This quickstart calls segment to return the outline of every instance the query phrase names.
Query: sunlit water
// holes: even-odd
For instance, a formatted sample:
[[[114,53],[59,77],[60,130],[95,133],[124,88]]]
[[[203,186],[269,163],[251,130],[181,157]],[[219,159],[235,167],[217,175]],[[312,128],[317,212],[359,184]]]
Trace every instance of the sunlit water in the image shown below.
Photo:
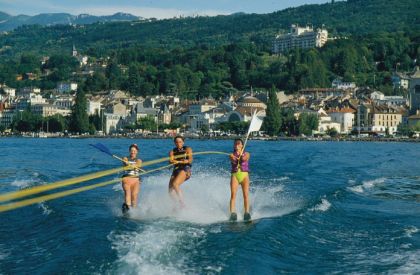
[[[0,214],[0,274],[66,274],[210,274],[329,273],[367,273],[420,274],[420,145],[407,143],[287,142],[249,141],[247,150],[251,153],[251,185],[252,223],[243,223],[241,214],[237,223],[228,223],[229,185],[229,163],[226,155],[203,155],[194,157],[193,177],[182,186],[187,208],[175,211],[167,192],[170,170],[166,169],[146,175],[142,179],[139,207],[128,219],[121,216],[122,190],[119,184],[112,185],[6,212]],[[4,193],[50,183],[119,166],[118,161],[91,147],[89,143],[103,142],[116,155],[126,155],[129,144],[136,142],[140,147],[140,157],[145,161],[165,157],[173,146],[171,140],[94,139],[44,139],[4,138],[0,141],[0,192]],[[231,151],[233,141],[210,141],[188,140],[194,151]],[[86,183],[72,185],[70,189],[117,178],[121,175],[113,175]],[[237,204],[238,213],[243,213],[242,193],[238,191]],[[162,163],[145,169],[151,169],[167,163]]]

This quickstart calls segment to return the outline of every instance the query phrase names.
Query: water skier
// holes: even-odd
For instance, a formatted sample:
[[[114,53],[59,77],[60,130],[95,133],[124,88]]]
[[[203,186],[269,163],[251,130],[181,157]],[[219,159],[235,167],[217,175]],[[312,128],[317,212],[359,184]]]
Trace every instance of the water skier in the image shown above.
[[[243,147],[244,145],[242,139],[234,139],[234,150],[232,154],[230,154],[231,168],[231,177],[230,186],[231,190],[230,207],[230,220],[237,220],[237,216],[235,208],[236,193],[239,185],[241,185],[243,195],[244,207],[244,220],[247,221],[251,219],[250,213],[249,196],[249,164],[250,154],[247,152],[243,152]]]
[[[122,187],[124,191],[124,202],[122,206],[122,210],[123,214],[127,213],[131,207],[137,207],[138,199],[138,195],[140,191],[140,183],[141,185],[140,176],[140,169],[142,162],[137,156],[139,149],[136,144],[129,145],[129,156],[122,159],[124,166],[129,166],[128,170],[125,171],[122,177]]]
[[[185,146],[184,143],[184,137],[180,136],[176,136],[174,139],[175,146],[169,153],[169,158],[170,163],[174,165],[173,171],[169,183],[169,193],[172,198],[179,203],[181,208],[185,207],[183,196],[180,186],[187,180],[191,177],[191,170],[193,158],[192,154],[193,154],[191,147]]]

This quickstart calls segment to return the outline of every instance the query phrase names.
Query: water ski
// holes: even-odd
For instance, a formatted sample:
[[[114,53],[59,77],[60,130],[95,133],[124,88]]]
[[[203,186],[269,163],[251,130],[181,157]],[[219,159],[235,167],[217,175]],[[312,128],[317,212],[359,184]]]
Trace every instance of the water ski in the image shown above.
[[[244,217],[242,221],[244,223],[252,223],[253,221],[251,217],[250,213],[246,213],[245,212]],[[231,222],[237,222],[238,220],[237,215],[234,211],[230,216],[228,221]]]

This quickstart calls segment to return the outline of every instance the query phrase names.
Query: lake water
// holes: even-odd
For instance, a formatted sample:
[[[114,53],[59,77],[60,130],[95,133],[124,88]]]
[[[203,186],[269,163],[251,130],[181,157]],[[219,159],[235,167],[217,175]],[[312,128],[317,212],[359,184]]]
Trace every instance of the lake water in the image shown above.
[[[251,154],[251,198],[253,223],[228,223],[230,165],[227,156],[219,154],[195,155],[192,178],[182,185],[187,206],[185,210],[174,212],[167,191],[171,170],[163,169],[143,176],[139,204],[131,219],[123,218],[120,211],[123,192],[118,183],[0,213],[0,274],[257,274],[288,273],[367,273],[420,274],[420,144],[416,143],[250,141],[246,148]],[[116,160],[92,147],[88,143],[102,142],[116,155],[126,155],[130,144],[136,142],[140,148],[139,156],[145,161],[166,157],[173,144],[171,140],[107,139],[56,139],[0,138],[0,193],[16,191],[114,168],[121,164]],[[192,147],[195,152],[210,151],[231,152],[233,141],[187,140],[186,144]],[[66,187],[67,190],[116,179],[121,175],[114,174],[106,177]],[[241,193],[238,191],[237,206],[238,214],[243,212]],[[164,162],[144,169],[153,169],[168,164]],[[52,194],[62,189],[47,192]]]

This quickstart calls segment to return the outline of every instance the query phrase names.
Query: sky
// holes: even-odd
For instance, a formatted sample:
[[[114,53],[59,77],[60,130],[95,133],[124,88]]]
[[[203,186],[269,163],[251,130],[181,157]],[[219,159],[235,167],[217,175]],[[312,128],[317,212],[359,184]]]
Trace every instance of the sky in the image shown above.
[[[238,12],[253,13],[268,13],[284,9],[290,7],[294,7],[306,4],[320,4],[330,2],[330,0],[31,0],[0,0],[0,11],[13,15],[25,14],[26,15],[34,15],[42,13],[69,13],[73,15],[83,14],[98,15],[111,15],[118,12],[128,13],[146,18],[154,17],[159,19],[176,17],[181,16],[207,15],[211,16],[218,15],[224,15]]]

